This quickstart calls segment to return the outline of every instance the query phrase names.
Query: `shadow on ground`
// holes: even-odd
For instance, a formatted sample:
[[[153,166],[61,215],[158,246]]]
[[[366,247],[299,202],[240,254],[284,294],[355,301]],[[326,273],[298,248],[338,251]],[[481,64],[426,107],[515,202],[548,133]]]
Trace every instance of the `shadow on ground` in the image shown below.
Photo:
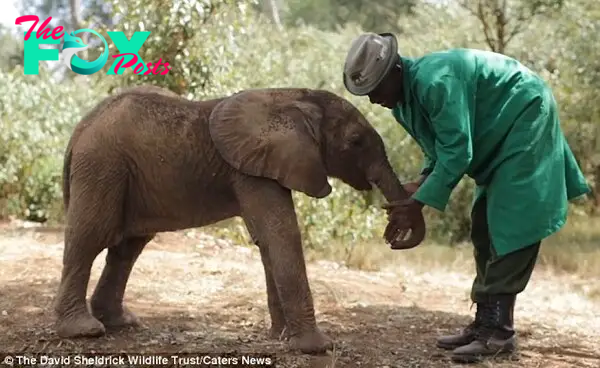
[[[318,317],[321,328],[337,341],[336,350],[326,356],[314,357],[288,352],[284,342],[269,340],[264,335],[269,322],[265,320],[266,302],[242,303],[233,301],[231,305],[204,303],[198,309],[185,305],[158,303],[137,303],[131,299],[128,306],[142,318],[145,326],[118,331],[111,331],[104,337],[93,339],[60,340],[53,331],[52,301],[58,284],[52,281],[25,282],[21,281],[8,281],[0,285],[0,330],[0,346],[6,352],[43,352],[62,353],[95,352],[115,353],[122,352],[144,353],[209,352],[259,352],[276,354],[278,367],[424,367],[432,368],[452,367],[446,353],[433,347],[436,334],[455,330],[469,321],[465,316],[427,310],[415,307],[396,307],[389,305],[370,305],[320,310]],[[521,332],[522,352],[512,361],[500,363],[495,367],[600,367],[600,354],[578,344],[569,336],[553,336],[554,346],[541,345],[537,338],[548,335],[543,326],[533,326]]]

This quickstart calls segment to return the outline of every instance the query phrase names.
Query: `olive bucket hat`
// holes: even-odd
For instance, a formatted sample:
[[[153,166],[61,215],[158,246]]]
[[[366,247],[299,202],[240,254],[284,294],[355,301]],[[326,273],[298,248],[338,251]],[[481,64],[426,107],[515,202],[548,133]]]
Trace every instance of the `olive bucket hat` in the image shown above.
[[[361,96],[366,95],[376,88],[388,73],[394,66],[397,60],[397,41],[395,36],[390,33],[364,33],[353,40],[346,57],[343,74],[344,84],[347,90],[354,95]]]

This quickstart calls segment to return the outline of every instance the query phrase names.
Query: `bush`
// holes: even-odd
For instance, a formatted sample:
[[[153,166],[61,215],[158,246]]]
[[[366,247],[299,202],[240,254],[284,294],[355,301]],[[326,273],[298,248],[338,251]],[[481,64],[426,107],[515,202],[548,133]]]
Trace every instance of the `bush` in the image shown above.
[[[100,94],[86,87],[74,83],[58,84],[42,71],[39,76],[24,76],[22,69],[16,69],[12,72],[0,72],[0,83],[3,87],[0,91],[0,196],[3,200],[1,217],[12,215],[29,220],[44,222],[50,219],[58,220],[61,216],[61,197],[62,159],[67,140],[72,128],[84,112],[98,101]]]
[[[369,103],[368,99],[349,95],[343,87],[341,75],[345,54],[351,41],[361,30],[351,25],[337,31],[325,31],[306,26],[280,30],[255,14],[246,5],[254,2],[208,0],[203,3],[212,10],[211,17],[169,17],[170,12],[189,12],[191,3],[176,2],[167,7],[150,0],[138,0],[128,3],[112,0],[115,15],[134,8],[121,25],[127,31],[152,30],[151,36],[144,45],[141,54],[145,59],[144,49],[149,53],[148,61],[155,61],[165,52],[174,59],[175,67],[167,79],[156,76],[135,76],[130,69],[121,76],[98,73],[90,77],[58,84],[43,73],[39,76],[23,76],[20,69],[12,73],[0,72],[0,124],[0,192],[3,203],[1,216],[13,215],[37,221],[61,218],[61,177],[63,153],[72,128],[84,113],[108,93],[112,88],[147,83],[163,86],[178,92],[184,91],[187,98],[204,99],[230,94],[246,88],[275,87],[303,87],[327,89],[348,99],[357,106],[383,137],[390,161],[402,181],[415,180],[422,162],[422,155],[416,144],[396,123],[388,110]],[[360,193],[338,180],[330,180],[334,190],[329,197],[319,200],[294,192],[299,223],[307,245],[318,250],[332,240],[337,240],[351,247],[358,242],[381,237],[387,218],[380,207],[384,199],[378,192]],[[459,16],[440,16],[434,28],[427,21],[425,9],[417,9],[417,16],[402,19],[408,31],[399,40],[399,48],[404,55],[419,55],[425,52],[458,45],[485,48],[482,43],[472,38],[474,23]],[[468,238],[473,182],[464,178],[453,193],[445,214],[430,209],[426,211],[429,239],[453,243]],[[215,229],[219,234],[247,241],[248,236],[239,218]],[[568,82],[553,78],[559,100],[571,103]],[[567,111],[570,122],[575,107],[573,103]],[[547,46],[539,54],[550,55]]]

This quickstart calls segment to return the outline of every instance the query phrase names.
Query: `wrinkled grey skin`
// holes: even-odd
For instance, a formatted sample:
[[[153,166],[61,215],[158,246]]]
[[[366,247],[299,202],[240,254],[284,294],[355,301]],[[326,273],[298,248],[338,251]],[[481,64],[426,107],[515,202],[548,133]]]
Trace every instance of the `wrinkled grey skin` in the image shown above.
[[[277,338],[285,330],[292,348],[307,353],[320,353],[331,347],[331,340],[321,332],[316,323],[312,297],[307,278],[300,233],[290,190],[301,191],[315,198],[325,197],[332,191],[326,176],[339,178],[358,190],[371,190],[374,183],[390,201],[408,197],[387,160],[382,139],[354,106],[330,92],[304,89],[273,89],[244,91],[226,98],[204,101],[189,101],[157,87],[136,87],[107,98],[86,115],[75,129],[67,147],[64,164],[64,201],[67,221],[62,276],[55,306],[58,336],[67,338],[104,335],[105,328],[137,324],[137,319],[123,304],[123,297],[129,275],[138,256],[156,233],[204,226],[235,216],[241,216],[259,249],[266,277],[268,306],[272,323],[270,335]],[[86,307],[86,293],[93,261],[104,248],[108,248],[105,266],[91,299],[91,314]]]

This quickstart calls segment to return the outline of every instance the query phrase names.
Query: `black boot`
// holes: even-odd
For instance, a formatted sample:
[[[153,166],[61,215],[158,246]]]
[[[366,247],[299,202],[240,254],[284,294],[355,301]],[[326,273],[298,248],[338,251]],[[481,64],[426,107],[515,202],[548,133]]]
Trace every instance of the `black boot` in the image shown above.
[[[474,341],[476,335],[476,331],[481,324],[482,318],[482,313],[483,309],[480,305],[476,303],[477,308],[474,320],[459,332],[458,334],[441,336],[437,338],[436,343],[436,347],[448,350],[452,350],[458,347],[462,346],[467,345]]]
[[[467,345],[456,348],[453,352],[452,357],[452,361],[463,363],[473,363],[481,361],[485,357],[506,355],[512,353],[515,349],[515,332],[513,328],[513,316],[515,297],[512,295],[492,296],[488,302],[482,303],[482,322],[480,327],[476,331],[474,341]]]

